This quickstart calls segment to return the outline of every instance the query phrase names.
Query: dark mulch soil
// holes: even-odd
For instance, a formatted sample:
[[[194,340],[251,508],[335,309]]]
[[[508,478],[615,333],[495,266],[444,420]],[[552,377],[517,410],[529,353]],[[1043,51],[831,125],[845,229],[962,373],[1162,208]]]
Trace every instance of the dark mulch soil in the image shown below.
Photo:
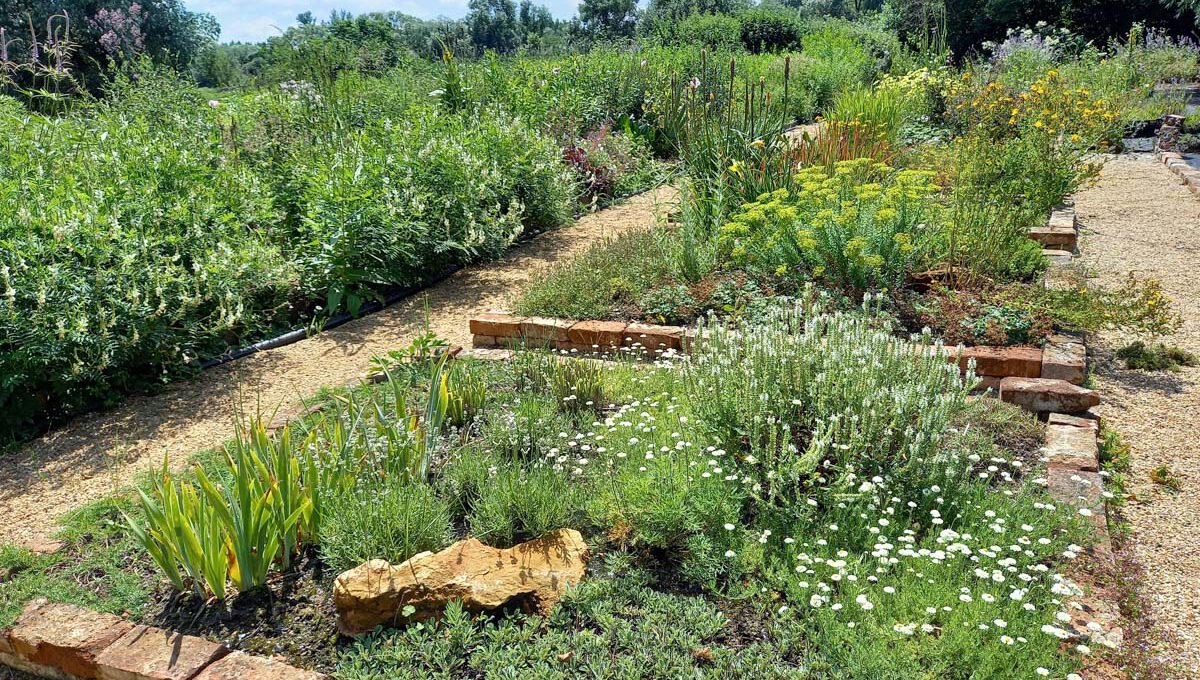
[[[293,665],[328,672],[336,667],[339,638],[331,593],[333,575],[326,572],[316,555],[305,555],[294,569],[285,574],[276,574],[267,587],[235,596],[224,603],[207,602],[191,594],[179,594],[165,586],[155,594],[155,601],[147,607],[143,622],[164,628],[220,641],[230,648],[267,656],[282,655]]]

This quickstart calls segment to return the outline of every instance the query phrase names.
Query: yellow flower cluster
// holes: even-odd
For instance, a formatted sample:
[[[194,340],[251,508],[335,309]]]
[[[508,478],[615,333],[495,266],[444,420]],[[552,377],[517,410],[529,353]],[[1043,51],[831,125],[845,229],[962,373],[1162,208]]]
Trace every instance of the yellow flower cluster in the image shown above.
[[[1013,88],[1000,81],[980,82],[965,72],[963,79],[947,79],[943,89],[951,115],[967,126],[983,128],[996,139],[1031,133],[1048,135],[1062,143],[1091,146],[1113,134],[1120,123],[1117,109],[1112,102],[1096,97],[1086,88],[1071,86],[1057,70],[1051,69],[1025,88]]]
[[[922,170],[899,170],[866,158],[837,162],[831,172],[820,166],[805,167],[794,174],[791,190],[784,188],[758,196],[756,200],[745,204],[721,230],[720,241],[727,256],[737,265],[756,267],[779,276],[791,273],[810,278],[839,277],[838,283],[859,287],[873,283],[883,284],[894,271],[902,271],[917,249],[914,231],[936,221],[940,206],[926,198],[942,189],[934,181],[935,172]]]

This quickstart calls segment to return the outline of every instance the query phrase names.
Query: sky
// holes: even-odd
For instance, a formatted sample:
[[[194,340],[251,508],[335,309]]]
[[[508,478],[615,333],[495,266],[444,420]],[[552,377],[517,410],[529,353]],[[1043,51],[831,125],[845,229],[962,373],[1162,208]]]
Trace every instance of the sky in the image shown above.
[[[319,20],[327,18],[332,10],[345,10],[355,14],[376,11],[396,11],[422,18],[448,17],[459,18],[467,13],[468,0],[184,0],[185,6],[194,11],[204,12],[215,16],[221,26],[221,41],[259,42],[294,24],[296,15],[309,10]],[[577,13],[578,0],[542,0],[536,4],[544,4],[557,18],[569,18]]]

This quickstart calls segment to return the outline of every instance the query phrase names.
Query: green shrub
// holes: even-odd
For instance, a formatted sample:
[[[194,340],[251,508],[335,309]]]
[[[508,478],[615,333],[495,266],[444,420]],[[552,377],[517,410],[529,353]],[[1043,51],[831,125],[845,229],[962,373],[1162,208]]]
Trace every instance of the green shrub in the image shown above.
[[[740,26],[740,37],[742,45],[748,50],[754,53],[773,52],[792,49],[799,45],[801,30],[797,15],[791,12],[762,8],[758,8],[740,13],[737,18]]]
[[[916,170],[898,171],[867,159],[837,162],[832,173],[819,166],[804,168],[795,175],[793,192],[783,188],[742,206],[721,230],[722,251],[736,264],[761,275],[820,281],[837,290],[859,297],[865,292],[881,288],[897,290],[914,264],[928,257],[936,224],[940,218],[939,207],[928,198],[940,188],[933,184],[933,172]]]
[[[499,468],[483,488],[473,507],[469,520],[471,532],[489,545],[507,547],[532,539],[559,528],[583,529],[585,489],[572,478],[571,469],[563,469],[563,464],[536,462],[527,468],[511,465]]]
[[[421,552],[439,550],[452,542],[450,509],[427,485],[388,480],[362,486],[349,493],[327,500],[319,541],[322,560],[336,573],[358,566],[371,559],[383,559],[393,564],[398,564]]]
[[[1181,348],[1160,343],[1148,344],[1143,341],[1139,340],[1117,349],[1115,356],[1125,362],[1126,367],[1131,370],[1176,371],[1183,367],[1197,366],[1200,360],[1195,354]]]
[[[675,40],[682,43],[699,45],[712,49],[730,49],[741,45],[741,29],[738,18],[728,15],[695,13],[681,20],[674,27]]]

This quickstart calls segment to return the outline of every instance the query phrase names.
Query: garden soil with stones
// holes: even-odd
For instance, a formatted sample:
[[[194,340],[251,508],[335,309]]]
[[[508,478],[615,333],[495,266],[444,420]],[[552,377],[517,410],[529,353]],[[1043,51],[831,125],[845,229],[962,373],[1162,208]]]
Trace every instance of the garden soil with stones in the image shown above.
[[[1098,410],[1132,448],[1132,468],[1127,489],[1132,495],[1122,512],[1131,525],[1134,551],[1147,576],[1141,587],[1153,608],[1150,615],[1176,642],[1170,651],[1178,657],[1166,665],[1179,669],[1182,677],[1200,677],[1200,549],[1195,528],[1200,525],[1200,441],[1195,430],[1200,407],[1200,368],[1184,368],[1180,373],[1127,371],[1111,354],[1132,339],[1105,332],[1094,345],[1096,386],[1105,400]],[[1076,207],[1084,228],[1083,257],[1097,285],[1118,287],[1130,272],[1160,279],[1185,319],[1181,331],[1167,340],[1193,352],[1200,352],[1200,210],[1200,197],[1194,196],[1151,154],[1140,154],[1110,159],[1097,185],[1076,195]],[[1165,465],[1182,486],[1176,493],[1151,481],[1150,470]]]
[[[673,205],[678,195],[672,187],[662,187],[585,217],[566,227],[539,236],[514,249],[499,261],[465,268],[443,282],[379,312],[295,344],[257,354],[204,372],[195,379],[170,385],[162,393],[132,398],[115,409],[82,416],[30,443],[7,457],[0,485],[0,541],[42,545],[54,534],[56,517],[127,485],[138,473],[155,468],[168,456],[176,468],[184,464],[194,453],[218,446],[233,435],[237,410],[290,413],[325,386],[348,385],[366,376],[373,358],[404,347],[427,329],[457,345],[469,343],[468,319],[475,315],[507,306],[525,286],[552,266],[569,260],[593,244],[629,230],[654,225],[657,215]]]

